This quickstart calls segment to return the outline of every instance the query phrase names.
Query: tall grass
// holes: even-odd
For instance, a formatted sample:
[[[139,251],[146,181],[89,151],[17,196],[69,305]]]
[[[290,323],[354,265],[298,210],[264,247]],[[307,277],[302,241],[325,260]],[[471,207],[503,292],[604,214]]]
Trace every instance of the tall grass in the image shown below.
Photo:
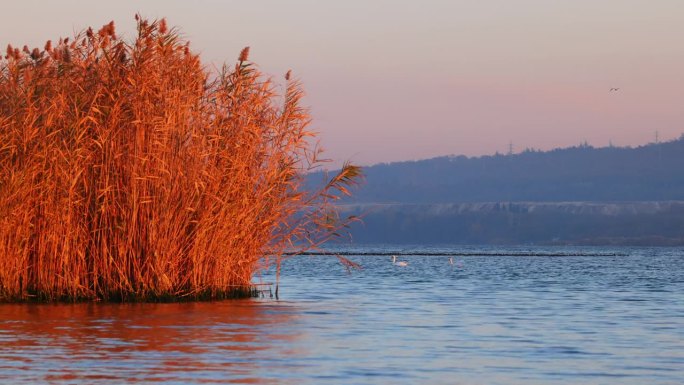
[[[310,116],[301,106],[302,87],[287,74],[284,94],[277,94],[275,85],[248,61],[248,48],[242,51],[236,64],[211,74],[174,29],[169,29],[164,20],[150,21],[137,17],[138,36],[129,43],[116,35],[113,22],[95,32],[91,28],[73,38],[46,43],[44,49],[18,49],[8,45],[5,59],[0,61],[0,301],[37,300],[139,300],[221,298],[249,292],[252,276],[262,269],[280,265],[285,252],[313,246],[334,235],[342,223],[330,204],[354,185],[360,174],[358,167],[347,164],[319,191],[302,191],[304,173],[322,162],[308,127]]]

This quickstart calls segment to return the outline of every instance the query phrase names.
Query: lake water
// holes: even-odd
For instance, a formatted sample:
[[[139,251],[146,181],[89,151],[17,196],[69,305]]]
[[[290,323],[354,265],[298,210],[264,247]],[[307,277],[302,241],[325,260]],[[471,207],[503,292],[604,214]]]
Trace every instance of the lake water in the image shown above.
[[[202,384],[221,383],[274,384],[684,384],[684,249],[656,248],[456,248],[431,249],[417,248],[384,248],[345,250],[360,253],[412,251],[424,254],[455,254],[452,266],[445,255],[407,255],[400,258],[410,264],[404,268],[393,265],[388,256],[349,256],[364,267],[350,274],[332,257],[294,257],[284,264],[279,300],[266,298],[205,303],[140,304],[0,305],[0,384],[110,384],[133,383]]]

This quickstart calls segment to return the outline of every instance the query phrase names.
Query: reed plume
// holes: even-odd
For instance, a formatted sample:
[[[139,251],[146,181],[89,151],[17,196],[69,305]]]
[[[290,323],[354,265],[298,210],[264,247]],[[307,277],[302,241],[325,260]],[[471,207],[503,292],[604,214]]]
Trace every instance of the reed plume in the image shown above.
[[[276,266],[292,251],[315,246],[334,235],[344,223],[331,204],[359,180],[360,168],[347,164],[319,190],[307,191],[303,188],[305,172],[320,165],[319,152],[312,142],[313,133],[307,129],[311,118],[301,104],[303,92],[300,83],[289,78],[283,95],[277,94],[274,86],[248,59],[248,48],[242,51],[235,66],[225,66],[217,73],[208,73],[180,36],[163,21],[149,21],[137,16],[138,35],[131,43],[117,37],[113,21],[95,33],[90,29],[54,45],[48,40],[44,50],[7,47],[5,59],[0,61],[0,301],[217,299],[250,293],[252,276],[260,270]]]

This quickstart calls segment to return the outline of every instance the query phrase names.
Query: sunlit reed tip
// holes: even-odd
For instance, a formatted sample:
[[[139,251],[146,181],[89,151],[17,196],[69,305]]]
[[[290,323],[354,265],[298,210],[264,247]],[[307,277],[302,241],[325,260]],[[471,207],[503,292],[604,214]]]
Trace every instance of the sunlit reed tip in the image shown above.
[[[285,75],[285,80],[290,80],[291,74],[291,70],[288,70]]]
[[[103,38],[107,36],[111,36],[111,37],[115,38],[115,26],[113,21],[109,21],[111,22],[105,25],[98,31],[98,35]]]
[[[250,47],[248,46],[244,48],[243,48],[239,56],[239,59],[237,59],[241,62],[244,62],[248,60],[249,53]]]
[[[167,25],[166,19],[162,18],[159,23],[159,32],[162,34],[166,34],[168,30]]]
[[[34,48],[31,53],[31,57],[33,60],[37,60],[41,57],[41,53],[39,49],[38,48]]]
[[[44,47],[45,51],[50,52],[52,51],[52,44],[51,40],[47,40],[47,41]]]
[[[64,62],[69,63],[71,62],[71,50],[65,47],[63,51],[62,59]]]

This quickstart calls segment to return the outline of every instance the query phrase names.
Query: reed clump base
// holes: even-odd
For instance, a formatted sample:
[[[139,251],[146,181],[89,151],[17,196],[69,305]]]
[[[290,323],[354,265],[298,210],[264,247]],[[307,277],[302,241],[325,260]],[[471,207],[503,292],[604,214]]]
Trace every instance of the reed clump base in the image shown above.
[[[157,303],[194,302],[215,301],[264,297],[268,292],[265,293],[256,286],[239,286],[241,287],[229,288],[221,292],[209,291],[182,296],[174,295],[170,293],[161,294],[153,293],[148,293],[144,296],[138,296],[123,292],[115,292],[109,293],[105,299],[97,297],[76,297],[65,295],[58,296],[51,293],[34,293],[30,291],[24,292],[21,296],[4,298],[2,302],[9,303],[15,303],[19,302],[30,303],[44,303],[65,302],[72,303],[91,302],[96,301],[136,303],[136,302]]]
[[[274,267],[278,276],[281,262],[295,251],[309,249],[336,235],[348,219],[341,219],[331,204],[357,183],[361,171],[349,163],[314,191],[304,191],[304,173],[321,165],[320,151],[309,128],[310,116],[301,105],[302,87],[288,72],[282,92],[248,60],[248,48],[242,51],[237,63],[214,73],[207,71],[185,41],[162,20],[149,21],[137,16],[138,35],[130,42],[117,37],[113,23],[35,49],[8,47],[0,65],[0,301],[160,301],[209,300],[258,295],[252,279],[257,272]]]

